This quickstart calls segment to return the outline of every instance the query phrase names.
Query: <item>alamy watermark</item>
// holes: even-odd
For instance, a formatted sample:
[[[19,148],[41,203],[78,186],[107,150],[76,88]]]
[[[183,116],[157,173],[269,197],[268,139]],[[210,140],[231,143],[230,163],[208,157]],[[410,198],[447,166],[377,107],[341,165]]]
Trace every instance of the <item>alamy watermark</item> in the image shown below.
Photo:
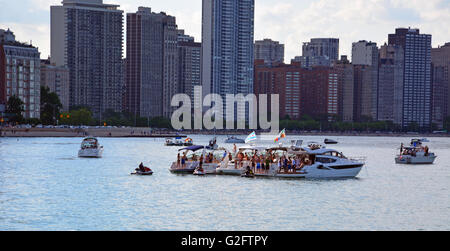
[[[231,130],[236,129],[247,129],[245,124],[248,124],[248,129],[253,130],[261,129],[266,130],[270,129],[270,134],[276,134],[279,130],[279,94],[271,94],[270,117],[270,122],[269,119],[268,94],[261,94],[257,96],[254,94],[249,94],[245,96],[242,94],[229,94],[225,95],[225,101],[220,94],[212,93],[207,95],[203,98],[201,86],[194,86],[194,101],[186,94],[177,94],[172,97],[171,104],[172,107],[178,107],[173,113],[171,119],[172,127],[177,130],[184,129],[192,129],[192,118],[193,120],[193,128],[198,130],[205,129],[209,130],[218,129],[218,130],[225,129]]]

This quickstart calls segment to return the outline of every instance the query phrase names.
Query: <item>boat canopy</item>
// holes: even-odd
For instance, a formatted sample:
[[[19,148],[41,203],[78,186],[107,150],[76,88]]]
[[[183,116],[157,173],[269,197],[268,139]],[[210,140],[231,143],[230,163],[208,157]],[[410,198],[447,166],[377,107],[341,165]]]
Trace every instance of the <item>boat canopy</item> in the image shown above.
[[[201,149],[203,149],[206,147],[199,145],[192,145],[194,146],[190,146],[185,148],[179,149],[179,151],[188,150],[193,151],[193,152],[197,151]]]
[[[87,137],[83,139],[83,142],[88,142],[92,141],[97,142],[98,141],[97,138],[93,137]]]

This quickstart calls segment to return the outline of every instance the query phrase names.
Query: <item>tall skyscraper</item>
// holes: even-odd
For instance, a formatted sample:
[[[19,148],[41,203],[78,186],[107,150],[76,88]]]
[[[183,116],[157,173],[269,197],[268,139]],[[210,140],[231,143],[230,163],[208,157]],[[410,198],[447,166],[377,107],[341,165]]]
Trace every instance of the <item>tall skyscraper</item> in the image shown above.
[[[421,127],[426,128],[430,128],[431,118],[432,87],[431,78],[431,35],[425,34],[420,34],[419,29],[401,28],[397,28],[395,34],[389,34],[388,39],[389,45],[398,45],[403,47],[404,53],[404,68],[403,91],[403,113],[402,126],[406,127],[412,124],[416,124]]]
[[[254,58],[253,54],[254,38],[254,0],[203,0],[202,35],[202,86],[204,94],[213,93],[221,95],[225,101],[225,94],[242,94],[246,95],[253,92],[253,77]],[[236,111],[241,114],[246,112],[243,110]]]
[[[270,39],[265,39],[263,40],[255,41],[254,50],[254,59],[257,60],[264,60],[265,64],[269,64],[269,65],[277,63],[283,63],[284,61],[284,44],[280,44],[278,41],[274,41]]]
[[[370,42],[364,40],[352,44],[352,63],[357,71],[361,71],[360,76],[354,79],[358,81],[362,81],[357,85],[360,87],[360,91],[358,95],[361,95],[361,114],[359,115],[375,120],[377,119],[378,83],[378,48],[376,43]]]
[[[175,17],[168,15],[165,12],[157,13],[152,12],[150,8],[139,7],[137,13],[127,13],[127,37],[126,90],[127,110],[132,113],[145,117],[153,117],[164,116],[170,118],[172,111],[170,104],[172,96],[179,92],[178,81],[178,66],[177,27]]]
[[[100,117],[105,110],[122,111],[123,83],[122,53],[123,39],[123,11],[119,10],[118,5],[104,4],[102,0],[62,0],[62,6],[51,6],[51,62],[57,66],[67,66],[69,70],[70,96],[69,107],[82,106],[88,106],[93,112],[96,117]]]
[[[378,90],[378,121],[391,121],[398,125],[402,125],[403,109],[403,84],[404,56],[403,47],[396,45],[382,45],[379,50],[379,55]]]
[[[14,34],[9,29],[5,31],[0,29],[0,104],[6,105],[11,96],[15,96],[22,100],[24,104],[24,110],[23,114],[24,118],[40,118],[40,53],[37,48],[27,44],[16,41]]]
[[[179,92],[189,95],[191,99],[192,105],[194,105],[194,86],[201,86],[201,43],[196,43],[193,37],[186,35],[183,30],[178,30],[178,66],[179,70],[178,74],[179,78]],[[196,95],[201,95],[201,93],[197,93]]]
[[[450,43],[446,43],[446,44],[437,48],[431,48],[431,58],[433,66],[433,120],[436,124],[437,120],[441,120],[445,117],[450,116]]]

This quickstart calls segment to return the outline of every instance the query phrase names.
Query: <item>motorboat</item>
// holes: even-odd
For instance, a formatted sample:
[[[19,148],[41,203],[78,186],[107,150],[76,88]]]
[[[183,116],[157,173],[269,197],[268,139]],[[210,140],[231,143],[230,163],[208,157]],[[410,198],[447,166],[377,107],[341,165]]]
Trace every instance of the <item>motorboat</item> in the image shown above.
[[[228,153],[217,168],[216,171],[217,174],[230,175],[241,175],[246,169],[246,168],[251,166],[251,162],[249,158],[255,155],[261,155],[265,152],[265,147],[256,146],[250,145],[240,146],[234,158],[231,153]]]
[[[255,172],[255,176],[287,178],[325,179],[348,178],[355,178],[360,172],[365,163],[365,157],[353,158],[347,158],[340,152],[336,150],[327,148],[322,146],[318,147],[314,144],[299,150],[294,150],[284,147],[276,147],[265,150],[272,160],[269,169],[264,172]]]
[[[202,166],[204,174],[215,174],[217,168],[221,162],[228,152],[225,148],[218,148],[214,150],[207,149],[205,146],[197,145],[192,146],[180,149],[179,152],[184,151],[184,153],[179,155],[180,161],[173,162],[170,171],[173,173],[179,173],[192,174],[195,172],[196,168],[200,166],[200,159],[202,159]],[[183,165],[183,158],[186,158]]]
[[[165,142],[165,146],[185,146],[185,141],[184,143],[181,139],[181,137],[178,137],[174,139],[170,138],[166,138]]]
[[[324,143],[327,144],[338,144],[338,142],[332,139],[328,139],[328,138],[324,140]]]
[[[102,156],[103,150],[103,146],[100,145],[96,137],[87,137],[82,140],[80,151],[79,149],[78,154],[78,156],[84,158],[101,158]]]
[[[169,170],[173,173],[188,174],[192,174],[199,165],[200,155],[199,157],[198,153],[201,149],[202,151],[206,148],[205,147],[200,145],[195,145],[187,147],[180,149],[179,148],[179,152],[184,151],[183,154],[178,153],[177,161],[173,162]]]
[[[228,137],[225,141],[225,143],[234,144],[245,144],[245,140],[243,139],[238,138],[234,136],[232,136]]]
[[[434,152],[430,152],[428,146],[423,147],[422,142],[425,141],[413,139],[411,142],[411,146],[407,147],[401,146],[400,148],[400,152],[395,158],[396,164],[433,164],[437,157]]]

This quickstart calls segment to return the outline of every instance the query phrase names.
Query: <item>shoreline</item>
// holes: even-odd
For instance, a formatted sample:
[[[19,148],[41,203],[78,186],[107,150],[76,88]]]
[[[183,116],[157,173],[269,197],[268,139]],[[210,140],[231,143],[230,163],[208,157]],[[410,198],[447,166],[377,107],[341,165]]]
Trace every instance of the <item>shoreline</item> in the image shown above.
[[[189,135],[233,136],[243,136],[248,135],[252,131],[216,131],[216,132],[207,130],[201,131],[192,130],[188,131],[186,130],[181,132],[165,130],[158,130],[146,128],[91,128],[87,129],[55,128],[2,128],[0,131],[0,137],[84,137],[88,136],[99,137],[124,138],[171,138],[178,137],[185,138]],[[336,137],[341,136],[354,136],[377,137],[450,137],[450,134],[416,133],[412,133],[366,132],[310,132],[288,131],[288,136],[332,136]],[[256,131],[259,134],[264,133]]]

